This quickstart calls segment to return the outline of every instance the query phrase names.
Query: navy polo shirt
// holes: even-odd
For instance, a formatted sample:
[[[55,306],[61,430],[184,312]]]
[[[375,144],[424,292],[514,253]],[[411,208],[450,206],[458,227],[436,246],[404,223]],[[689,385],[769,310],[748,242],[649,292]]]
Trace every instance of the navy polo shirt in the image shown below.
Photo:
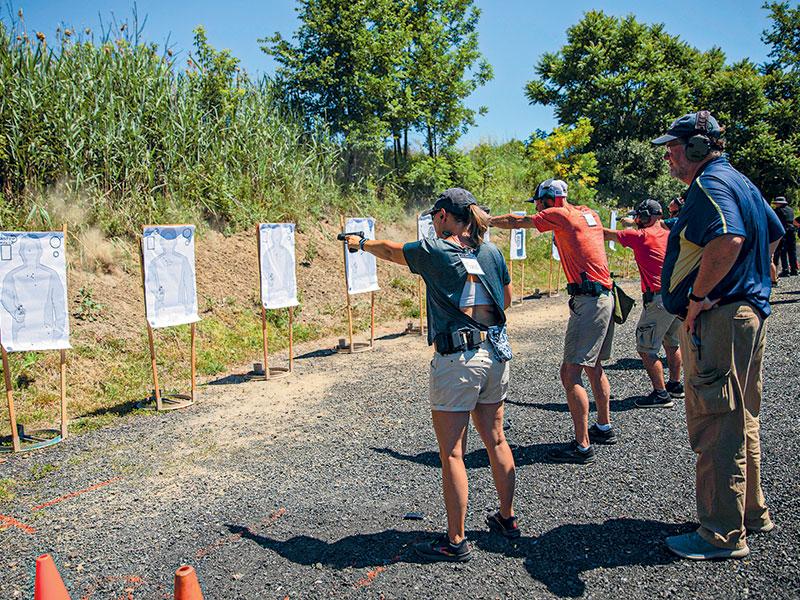
[[[751,181],[731,166],[725,156],[711,160],[705,165],[688,189],[684,205],[670,231],[662,274],[662,298],[667,311],[683,317],[688,309],[688,297],[697,275],[705,246],[715,238],[727,234],[742,236],[744,240],[740,254],[729,272],[708,295],[711,300],[719,299],[721,305],[744,300],[750,303],[765,317],[771,313],[769,298],[771,290],[769,244],[779,239],[785,233],[777,216]]]
[[[485,274],[478,276],[493,299],[502,323],[506,320],[504,309],[504,286],[510,284],[510,276],[503,256],[493,243],[485,242],[480,244],[477,249],[465,249],[454,243],[437,238],[424,238],[419,241],[407,243],[402,247],[407,264],[412,272],[421,276],[426,284],[428,344],[432,344],[437,333],[453,331],[463,327],[487,329],[462,312],[459,307],[461,295],[467,278],[467,272],[460,258],[461,256],[476,258]]]

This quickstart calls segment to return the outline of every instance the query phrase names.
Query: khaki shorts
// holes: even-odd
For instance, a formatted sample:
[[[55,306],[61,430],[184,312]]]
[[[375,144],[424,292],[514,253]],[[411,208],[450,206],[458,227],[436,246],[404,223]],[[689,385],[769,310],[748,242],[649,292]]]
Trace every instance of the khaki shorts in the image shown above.
[[[496,359],[488,341],[484,341],[478,348],[460,353],[442,355],[436,352],[430,365],[429,396],[432,411],[468,412],[473,410],[477,404],[494,404],[506,400],[509,380],[509,362],[501,362]]]
[[[656,294],[652,302],[644,304],[636,329],[637,352],[657,355],[661,345],[676,347],[680,345],[679,333],[681,322],[676,316],[671,314],[664,308],[661,294]]]
[[[574,296],[569,300],[570,314],[566,332],[563,361],[568,364],[576,364],[584,366],[595,366],[599,360],[603,361],[610,360],[614,333],[613,310],[614,303],[612,296],[604,294],[596,297],[584,295]]]

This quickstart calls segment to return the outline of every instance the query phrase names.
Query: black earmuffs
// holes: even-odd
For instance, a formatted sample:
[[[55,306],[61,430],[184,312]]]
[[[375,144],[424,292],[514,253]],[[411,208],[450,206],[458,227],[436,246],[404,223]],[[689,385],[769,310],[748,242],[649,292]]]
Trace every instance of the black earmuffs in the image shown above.
[[[706,110],[702,110],[696,113],[696,120],[695,129],[703,133],[695,134],[688,138],[685,145],[685,154],[688,161],[695,162],[700,162],[704,160],[711,151],[712,143],[707,134],[708,130],[708,119],[711,113]]]

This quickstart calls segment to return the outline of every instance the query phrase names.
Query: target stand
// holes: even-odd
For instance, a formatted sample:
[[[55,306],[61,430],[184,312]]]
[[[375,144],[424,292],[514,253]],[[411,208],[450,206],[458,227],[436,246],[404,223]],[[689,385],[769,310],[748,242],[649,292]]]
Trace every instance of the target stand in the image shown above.
[[[335,352],[352,354],[374,350],[375,318],[375,291],[370,292],[371,303],[370,314],[370,337],[369,342],[353,341],[353,319],[350,292],[348,285],[347,270],[347,257],[348,249],[347,242],[343,242],[343,266],[344,284],[346,299],[346,307],[348,319],[348,336],[349,342],[343,338],[340,338],[338,343],[333,349]],[[340,222],[341,230],[344,231],[345,227],[345,221],[343,216],[340,216]]]
[[[147,325],[148,341],[151,363],[151,368],[153,379],[153,389],[150,396],[136,403],[136,408],[144,410],[167,411],[183,409],[193,405],[197,397],[196,380],[196,322],[190,323],[190,356],[191,386],[189,395],[177,393],[162,394],[159,382],[153,328],[146,316],[145,320]],[[139,244],[140,250],[140,264],[145,308],[147,305],[147,289],[145,281],[144,236],[140,236]],[[174,224],[160,227],[176,227]]]
[[[17,423],[12,384],[12,380],[7,351],[0,338],[0,349],[11,432],[9,436],[0,437],[0,453],[23,452],[44,448],[55,444],[68,437],[67,399],[66,394],[66,350],[60,349],[60,430],[47,428],[26,432],[23,425]],[[63,225],[61,232],[65,249],[67,241],[67,226]]]

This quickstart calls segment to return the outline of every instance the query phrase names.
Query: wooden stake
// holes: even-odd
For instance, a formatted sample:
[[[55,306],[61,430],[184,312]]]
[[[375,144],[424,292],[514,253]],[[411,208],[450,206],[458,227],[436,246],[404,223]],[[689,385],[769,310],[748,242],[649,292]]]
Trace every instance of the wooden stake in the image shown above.
[[[66,350],[60,349],[60,390],[61,412],[61,422],[60,427],[62,439],[66,439],[68,435],[68,420],[67,409],[66,386]],[[65,265],[68,270],[66,258],[67,234],[67,226],[65,223],[62,227],[64,241]]]
[[[9,419],[11,428],[12,446],[13,451],[17,453],[20,449],[20,442],[17,429],[17,424],[13,396],[13,391],[11,381],[10,371],[7,353],[0,339],[0,350],[2,354],[2,363],[9,414]]]
[[[552,276],[553,266],[552,247],[549,259],[549,263],[548,286],[548,296],[552,295]]]
[[[63,348],[60,352],[60,389],[61,411],[61,424],[60,426],[62,439],[66,439],[68,434],[67,404],[66,393],[66,352]]]
[[[557,273],[557,277],[556,292],[559,293],[560,291],[560,281],[563,268],[558,268]],[[561,266],[562,265],[558,266],[561,267]]]
[[[269,381],[268,347],[268,333],[266,317],[266,310],[263,304],[263,299],[261,295],[261,282],[262,270],[260,238],[260,229],[257,223],[256,228],[257,254],[259,271],[258,276],[259,288],[258,293],[259,303],[261,307],[262,349],[263,357],[263,364],[265,381]]]
[[[154,337],[153,330],[146,318],[147,326],[149,348],[151,360],[151,368],[153,377],[155,401],[157,410],[162,410],[162,403],[158,380],[158,376],[154,343]],[[140,264],[142,281],[142,285],[146,313],[146,294],[143,251],[144,253],[143,235],[139,239],[140,255]]]
[[[522,263],[522,271],[520,297],[520,303],[524,302],[525,296],[524,290],[525,288],[525,260],[523,260]]]
[[[370,347],[374,346],[375,321],[375,294],[374,290],[371,294],[371,309],[370,342]]]
[[[191,399],[193,403],[196,398],[196,323],[192,322],[190,326],[191,336]]]
[[[349,353],[353,353],[354,350],[353,345],[353,330],[352,313],[350,297],[347,281],[347,269],[346,264],[347,258],[348,246],[345,241],[343,244],[343,253],[344,281],[346,297],[348,320],[349,344]],[[343,215],[340,215],[340,223],[341,231],[344,232],[345,227],[345,223]]]
[[[419,335],[422,336],[423,334],[423,306],[422,283],[422,278],[418,276],[418,286],[419,308]]]
[[[293,307],[288,307],[289,317],[289,372],[293,372]]]

